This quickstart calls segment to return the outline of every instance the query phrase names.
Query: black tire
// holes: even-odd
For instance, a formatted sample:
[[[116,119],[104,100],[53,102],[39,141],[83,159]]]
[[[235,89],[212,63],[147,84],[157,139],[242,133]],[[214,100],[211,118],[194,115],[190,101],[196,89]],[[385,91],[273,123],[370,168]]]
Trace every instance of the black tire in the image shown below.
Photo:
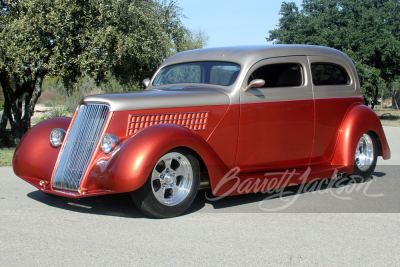
[[[179,216],[189,208],[195,198],[199,188],[200,180],[200,168],[198,160],[186,149],[173,149],[164,154],[157,162],[143,186],[137,190],[131,192],[131,196],[135,204],[142,212],[151,217],[158,218],[167,218]],[[172,156],[170,163],[166,163],[168,158]],[[178,175],[178,172],[184,172],[184,175]],[[186,188],[181,190],[182,187]],[[170,168],[167,168],[169,164]]]
[[[355,157],[354,168],[354,173],[349,176],[354,179],[358,182],[363,182],[368,181],[371,177],[376,167],[377,161],[378,148],[377,141],[373,133],[371,132],[367,132],[361,137],[356,149],[354,159]],[[367,158],[371,158],[373,160],[368,164],[362,166],[357,159],[357,154],[360,146],[360,142],[364,142],[364,150],[365,148],[368,144],[367,143],[371,142],[373,143],[369,145],[372,149],[372,154]]]

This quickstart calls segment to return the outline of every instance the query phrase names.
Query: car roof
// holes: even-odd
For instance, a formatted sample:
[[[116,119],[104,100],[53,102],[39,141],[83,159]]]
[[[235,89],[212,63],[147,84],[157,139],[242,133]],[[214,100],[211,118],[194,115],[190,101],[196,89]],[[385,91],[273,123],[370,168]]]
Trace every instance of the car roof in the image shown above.
[[[310,45],[259,45],[255,46],[246,46],[207,48],[192,50],[178,53],[167,59],[160,67],[167,65],[178,64],[178,63],[200,61],[221,61],[237,63],[243,67],[248,67],[263,59],[268,58],[287,56],[333,56],[338,57],[348,62],[351,61],[347,55],[335,49],[327,47]]]

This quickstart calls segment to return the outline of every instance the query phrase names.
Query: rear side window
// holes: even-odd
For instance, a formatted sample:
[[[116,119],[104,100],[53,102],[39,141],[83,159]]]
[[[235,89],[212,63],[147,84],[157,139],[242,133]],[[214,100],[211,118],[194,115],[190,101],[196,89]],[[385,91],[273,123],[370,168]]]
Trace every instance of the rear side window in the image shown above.
[[[312,63],[311,68],[313,84],[318,86],[325,85],[348,85],[350,81],[349,76],[346,70],[342,67],[338,65],[327,63]]]
[[[297,63],[281,63],[277,64],[272,64],[263,66],[255,70],[251,75],[248,80],[248,84],[253,80],[258,79],[262,79],[265,81],[265,85],[262,87],[294,87],[303,85],[303,70],[301,65]]]

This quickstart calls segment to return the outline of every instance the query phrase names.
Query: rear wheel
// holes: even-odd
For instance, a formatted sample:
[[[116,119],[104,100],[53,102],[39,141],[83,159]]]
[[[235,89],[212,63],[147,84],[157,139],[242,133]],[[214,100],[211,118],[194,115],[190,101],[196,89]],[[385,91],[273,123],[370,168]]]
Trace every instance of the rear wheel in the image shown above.
[[[354,170],[353,175],[352,173],[353,178],[360,179],[361,181],[365,181],[369,179],[374,171],[376,166],[377,160],[377,154],[378,150],[377,145],[377,140],[371,132],[367,132],[361,137],[357,145],[355,153],[355,159]]]
[[[198,191],[200,180],[200,169],[198,160],[190,153],[186,150],[182,149],[175,149],[168,152],[158,160],[144,185],[138,190],[131,192],[132,199],[138,208],[147,215],[156,218],[165,218],[177,216],[187,210],[193,201]]]

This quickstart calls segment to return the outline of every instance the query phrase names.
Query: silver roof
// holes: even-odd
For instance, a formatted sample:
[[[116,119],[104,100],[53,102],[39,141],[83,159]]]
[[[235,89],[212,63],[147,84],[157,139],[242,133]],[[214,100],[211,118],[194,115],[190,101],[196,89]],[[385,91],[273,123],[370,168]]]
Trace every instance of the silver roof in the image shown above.
[[[175,64],[183,62],[204,61],[222,61],[238,63],[243,68],[247,68],[251,66],[255,63],[263,59],[276,57],[289,56],[333,56],[338,57],[348,62],[351,61],[346,54],[335,49],[326,47],[310,45],[259,45],[257,46],[245,46],[229,47],[207,48],[187,51],[176,54],[166,60],[160,67],[167,65]]]

